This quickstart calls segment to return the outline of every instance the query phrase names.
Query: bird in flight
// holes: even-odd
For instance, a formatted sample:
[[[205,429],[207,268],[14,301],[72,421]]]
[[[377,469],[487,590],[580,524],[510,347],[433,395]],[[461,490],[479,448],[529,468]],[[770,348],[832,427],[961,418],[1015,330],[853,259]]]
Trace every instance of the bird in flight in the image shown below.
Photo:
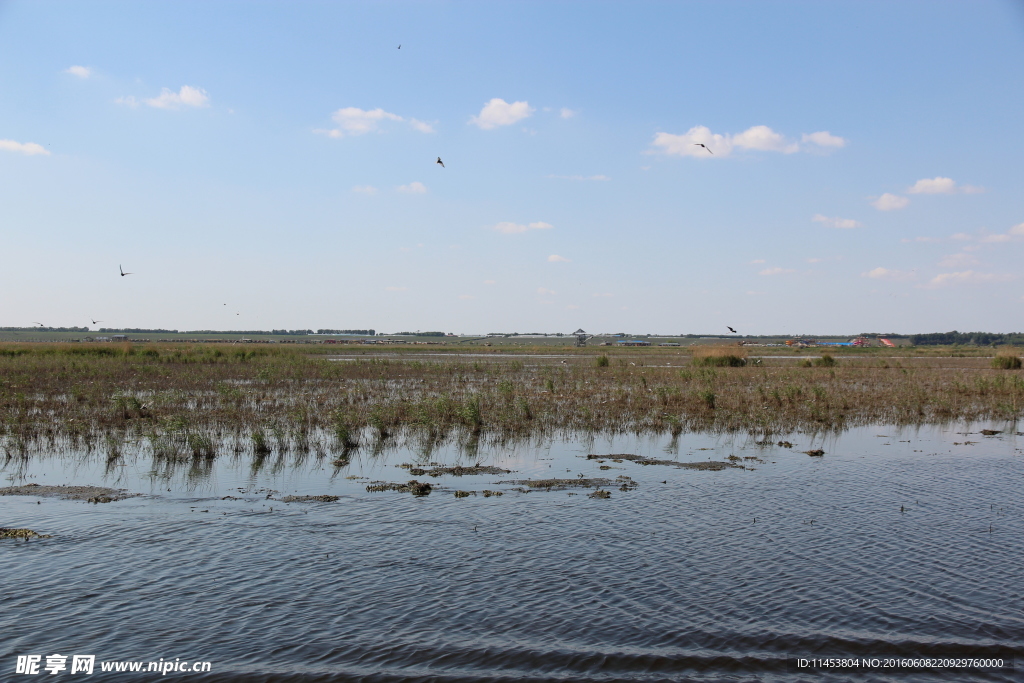
[[[90,318],[92,320],[92,324],[95,325],[104,321],[101,321],[93,320]]]
[[[700,146],[710,153],[710,154],[714,154],[713,153],[705,144],[701,143],[694,143],[694,146]]]
[[[727,326],[727,327],[732,333],[736,334],[737,332],[735,329],[730,326]]]
[[[438,157],[436,163],[437,164],[441,165],[443,169],[445,167],[443,162],[440,157]]]
[[[119,265],[120,274],[123,278],[123,276],[134,274],[132,273],[128,273],[124,272],[122,267]]]
[[[398,49],[400,50],[401,48],[401,44],[399,44],[397,48]]]
[[[43,323],[37,322],[34,321],[33,324],[41,327],[45,327]]]

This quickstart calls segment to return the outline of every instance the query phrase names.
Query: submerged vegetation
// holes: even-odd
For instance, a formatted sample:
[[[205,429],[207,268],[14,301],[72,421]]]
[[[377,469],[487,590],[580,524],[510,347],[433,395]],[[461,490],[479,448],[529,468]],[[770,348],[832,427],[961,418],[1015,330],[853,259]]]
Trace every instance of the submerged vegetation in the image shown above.
[[[824,354],[803,368],[798,358],[749,357],[742,347],[723,347],[690,353],[690,349],[575,349],[560,357],[480,351],[463,355],[406,351],[348,350],[343,360],[330,360],[325,353],[291,347],[169,344],[125,345],[103,344],[0,344],[0,444],[9,456],[45,449],[97,449],[114,462],[127,450],[150,452],[158,461],[202,463],[228,451],[262,459],[286,452],[328,454],[340,468],[355,448],[377,450],[401,441],[426,445],[450,438],[472,440],[544,436],[560,431],[620,433],[667,432],[676,435],[686,430],[743,431],[766,437],[798,430],[835,430],[867,423],[906,424],[986,419],[1017,419],[1024,408],[1024,379],[1016,353],[997,355],[997,370],[989,357],[911,357],[844,354],[840,360]]]

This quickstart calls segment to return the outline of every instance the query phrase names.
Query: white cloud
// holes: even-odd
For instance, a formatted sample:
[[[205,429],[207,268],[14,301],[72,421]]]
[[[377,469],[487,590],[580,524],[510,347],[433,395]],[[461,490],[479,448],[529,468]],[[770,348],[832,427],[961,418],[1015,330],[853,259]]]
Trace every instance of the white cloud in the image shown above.
[[[887,269],[882,267],[878,267],[874,269],[861,274],[861,276],[873,279],[903,280],[913,277],[913,273],[894,269]]]
[[[36,155],[48,155],[51,153],[38,143],[20,143],[12,140],[0,139],[0,150],[4,150],[8,151],[21,153],[29,156]]]
[[[750,264],[762,264],[766,263],[766,259],[757,259],[750,261]]]
[[[848,143],[844,138],[830,134],[828,131],[820,131],[809,134],[802,135],[802,142],[806,144],[812,144],[821,147],[842,148]]]
[[[385,287],[385,291],[399,292],[402,291],[408,291],[408,287],[391,286],[387,286],[389,287]]]
[[[759,275],[767,276],[771,276],[791,273],[796,272],[792,269],[787,269],[779,267],[774,267],[772,268],[767,268],[759,271]]]
[[[551,296],[556,294],[555,290],[550,290],[543,287],[539,287],[536,291],[537,294],[544,296]]]
[[[1010,235],[1020,236],[1024,236],[1024,223],[1021,223],[1014,226],[1008,231]]]
[[[907,189],[907,193],[918,194],[928,194],[953,193],[957,191],[956,182],[950,178],[942,177],[936,177],[932,179],[923,179],[919,180],[911,187]]]
[[[818,263],[823,261],[823,259],[815,257],[813,257],[806,259],[807,264],[808,263]]]
[[[828,217],[821,214],[817,214],[812,217],[812,221],[821,223],[828,227],[840,229],[850,229],[862,227],[861,223],[855,220],[836,217]]]
[[[137,107],[140,103],[135,97],[130,95],[126,96],[118,97],[115,101],[116,104],[124,105],[133,108]]]
[[[976,265],[980,262],[971,254],[962,252],[945,256],[938,264],[940,267],[955,268],[961,268]]]
[[[471,117],[470,121],[482,129],[488,130],[501,126],[513,124],[532,115],[535,110],[525,101],[520,101],[509,103],[500,98],[494,98],[485,104],[478,116]]]
[[[410,118],[409,121],[410,125],[416,130],[423,133],[434,133],[435,131],[432,125],[414,118]]]
[[[367,194],[376,194],[378,190],[374,187],[369,185],[357,185],[352,188],[352,192]]]
[[[372,110],[365,110],[355,107],[345,107],[334,112],[332,118],[338,125],[337,129],[326,131],[322,131],[335,138],[347,135],[351,136],[365,134],[377,130],[380,122],[389,120],[394,121],[404,121],[403,117],[386,111],[380,108]]]
[[[74,65],[65,70],[64,72],[78,77],[84,79],[91,77],[92,71],[90,68],[78,65]]]
[[[869,203],[877,209],[883,211],[887,211],[901,209],[905,207],[910,203],[908,198],[888,193],[885,193]]]
[[[985,273],[978,273],[972,270],[947,273],[939,274],[929,282],[929,287],[938,287],[947,285],[966,284],[980,284],[992,282],[999,282],[1011,280],[1014,276]]]
[[[603,175],[584,176],[580,175],[559,175],[549,174],[547,177],[551,179],[562,179],[578,181],[607,181],[611,180],[610,177]]]
[[[570,259],[557,255],[553,254],[548,257],[547,260],[549,262],[570,262]]]
[[[401,185],[396,189],[400,192],[414,194],[419,194],[426,193],[427,189],[424,184],[418,181],[415,181],[407,185]]]
[[[705,126],[696,126],[679,135],[661,132],[655,134],[650,153],[660,153],[668,155],[704,158],[725,157],[730,155],[734,149],[782,152],[787,154],[799,151],[799,145],[788,140],[781,134],[764,125],[757,125],[737,134],[715,134]]]
[[[152,107],[166,109],[176,109],[183,106],[194,107],[208,107],[209,98],[205,90],[187,85],[183,85],[178,92],[174,92],[167,88],[163,88],[160,95],[154,98],[145,99],[144,103]]]
[[[793,153],[799,150],[797,145],[786,141],[782,135],[763,125],[758,125],[750,128],[732,138],[732,143],[737,147],[765,151],[777,151],[785,153]]]
[[[492,227],[493,230],[504,234],[517,234],[526,232],[532,230],[536,230],[553,229],[554,226],[545,222],[535,222],[525,225],[512,222],[501,222]]]
[[[962,232],[960,233],[956,233],[950,236],[950,239],[960,241],[967,241],[973,239],[971,235]]]
[[[968,185],[958,186],[953,179],[945,177],[934,177],[936,178],[918,180],[913,186],[907,189],[907,193],[920,194],[951,194],[956,193],[975,194],[985,192],[985,188]]]
[[[568,119],[573,117],[577,115],[579,111],[575,111],[568,108],[561,108],[560,113],[560,117],[564,119]]]

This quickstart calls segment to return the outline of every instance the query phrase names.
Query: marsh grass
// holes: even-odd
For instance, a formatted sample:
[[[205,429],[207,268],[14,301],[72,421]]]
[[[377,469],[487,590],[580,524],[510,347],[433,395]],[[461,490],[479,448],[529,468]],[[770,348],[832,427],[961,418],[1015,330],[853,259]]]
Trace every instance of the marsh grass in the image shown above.
[[[997,351],[997,355],[992,359],[991,364],[992,368],[996,369],[1013,370],[1018,370],[1022,368],[1022,361],[1017,348],[1012,347],[1002,347]]]
[[[692,359],[692,365],[699,367],[744,367],[747,363],[747,353],[744,348],[737,346],[702,346],[694,349]]]
[[[299,348],[267,347],[234,349],[227,345],[154,344],[143,347],[104,345],[0,345],[0,448],[10,457],[67,449],[104,452],[109,462],[117,462],[127,451],[146,452],[162,463],[187,462],[200,469],[222,453],[249,454],[260,467],[288,453],[328,457],[345,464],[357,448],[374,453],[404,442],[424,452],[452,438],[469,452],[486,440],[543,437],[560,432],[646,433],[696,431],[745,431],[759,436],[805,429],[837,429],[868,423],[901,424],[1019,418],[1024,401],[1024,377],[989,367],[990,359],[935,357],[879,363],[878,356],[846,357],[834,366],[798,368],[793,360],[771,360],[763,366],[686,366],[687,351],[573,350],[588,362],[570,364],[498,354],[483,359],[400,353],[384,358],[368,356],[335,363]],[[745,358],[743,348],[702,351],[693,358]],[[610,359],[607,367],[596,362],[601,356]]]

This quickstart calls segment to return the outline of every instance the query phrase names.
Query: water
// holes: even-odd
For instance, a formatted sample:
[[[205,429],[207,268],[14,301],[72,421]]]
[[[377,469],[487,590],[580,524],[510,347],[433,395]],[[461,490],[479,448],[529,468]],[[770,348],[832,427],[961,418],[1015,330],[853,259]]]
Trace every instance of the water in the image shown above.
[[[760,447],[745,437],[618,438],[484,448],[471,459],[516,470],[507,476],[417,477],[440,486],[428,496],[364,491],[369,480],[406,481],[416,454],[358,455],[341,471],[316,458],[269,460],[255,473],[248,458],[220,457],[209,470],[160,470],[140,458],[106,472],[102,458],[74,455],[7,462],[0,473],[13,483],[94,484],[128,488],[146,495],[103,505],[19,496],[0,498],[0,526],[28,527],[53,538],[0,542],[0,679],[13,681],[17,654],[94,654],[98,660],[209,660],[212,674],[167,674],[169,680],[264,681],[571,681],[1022,680],[1018,671],[795,673],[788,668],[795,657],[934,657],[1008,655],[1024,667],[1024,518],[1020,495],[1024,463],[1024,439],[1011,434],[983,437],[976,427],[901,430],[873,427],[826,439],[793,434],[794,449]],[[640,486],[596,500],[583,491],[515,492],[508,479],[629,475]],[[690,462],[740,457],[747,469],[704,471],[621,462],[586,460],[587,454],[629,453]],[[338,494],[338,502],[286,504],[273,499],[289,494]],[[445,465],[468,462],[452,445],[425,457]],[[151,680],[157,674],[101,673],[97,664],[96,680]],[[453,491],[505,490],[503,497],[454,497]],[[810,457],[800,451],[821,447],[825,457]]]

